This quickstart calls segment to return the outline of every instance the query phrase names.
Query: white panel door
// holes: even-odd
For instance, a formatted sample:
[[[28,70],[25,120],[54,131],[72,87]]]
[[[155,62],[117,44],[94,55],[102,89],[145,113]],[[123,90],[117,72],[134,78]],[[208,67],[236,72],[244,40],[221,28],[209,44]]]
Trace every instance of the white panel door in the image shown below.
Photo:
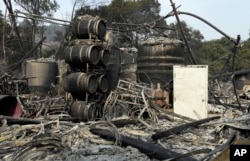
[[[188,65],[186,66],[174,66],[173,70],[174,76],[174,101],[173,99],[174,105],[174,112],[181,115],[197,120],[200,119],[207,118],[208,113],[207,111],[208,89],[208,66],[206,65]]]

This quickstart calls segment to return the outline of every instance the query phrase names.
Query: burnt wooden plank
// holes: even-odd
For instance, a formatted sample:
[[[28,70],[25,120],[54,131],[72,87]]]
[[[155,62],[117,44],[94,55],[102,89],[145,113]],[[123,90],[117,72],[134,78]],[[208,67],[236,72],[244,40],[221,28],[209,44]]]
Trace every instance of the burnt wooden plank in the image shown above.
[[[219,116],[214,116],[216,117],[212,117],[199,120],[184,124],[177,126],[174,127],[161,132],[156,132],[158,133],[153,134],[151,138],[154,140],[157,140],[162,138],[167,137],[174,134],[177,134],[188,128],[193,127],[195,127],[199,125],[210,121],[215,119],[219,119],[221,117]]]

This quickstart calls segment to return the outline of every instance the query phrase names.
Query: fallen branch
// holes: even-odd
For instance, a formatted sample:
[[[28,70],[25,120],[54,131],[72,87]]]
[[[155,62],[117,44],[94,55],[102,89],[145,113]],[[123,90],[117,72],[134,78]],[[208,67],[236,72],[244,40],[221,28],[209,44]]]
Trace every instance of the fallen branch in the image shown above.
[[[203,119],[189,123],[183,124],[179,126],[176,126],[167,130],[153,134],[151,138],[154,140],[160,139],[164,137],[167,137],[174,134],[177,134],[186,129],[191,127],[195,127],[206,122],[216,119],[218,119],[221,117],[219,116],[214,116],[216,117],[212,117]]]

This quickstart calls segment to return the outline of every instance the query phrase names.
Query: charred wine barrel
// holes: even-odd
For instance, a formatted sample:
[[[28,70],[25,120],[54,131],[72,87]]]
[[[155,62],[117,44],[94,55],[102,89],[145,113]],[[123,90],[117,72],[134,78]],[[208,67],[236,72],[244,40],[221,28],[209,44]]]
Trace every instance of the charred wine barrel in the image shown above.
[[[100,75],[97,79],[98,86],[98,90],[99,90],[104,93],[106,93],[109,89],[109,84],[108,80],[104,75]]]
[[[96,65],[100,60],[100,55],[98,47],[94,45],[89,46],[85,45],[79,45],[75,46],[67,47],[65,50],[65,59],[66,63],[71,64],[69,65],[79,66],[87,64],[85,63],[90,63],[94,65]]]
[[[85,104],[87,103],[83,101],[74,101],[71,106],[70,109],[70,115],[73,117],[75,117],[81,120],[82,121],[86,122],[88,121],[92,121],[96,119],[96,107],[94,103],[89,104]]]
[[[77,38],[82,39],[86,39],[91,38],[91,34],[96,35],[99,39],[103,40],[105,36],[106,32],[106,25],[104,21],[102,19],[94,17],[87,15],[79,17],[73,24],[72,27],[72,32]]]
[[[102,65],[107,66],[109,62],[110,54],[109,50],[105,49],[104,49],[100,51],[100,65]]]
[[[97,88],[97,80],[95,75],[93,74],[88,74],[80,72],[75,72],[77,73],[71,73],[64,77],[62,83],[64,90],[68,92],[75,93],[83,93],[87,92],[92,94],[92,93],[96,92]]]
[[[173,79],[173,66],[176,65],[183,65],[184,63],[184,49],[181,41],[169,39],[167,38],[159,38],[155,39],[149,39],[141,44],[138,48],[137,72],[138,75],[140,80],[145,83],[149,83],[151,82],[154,84],[160,83],[163,85]]]

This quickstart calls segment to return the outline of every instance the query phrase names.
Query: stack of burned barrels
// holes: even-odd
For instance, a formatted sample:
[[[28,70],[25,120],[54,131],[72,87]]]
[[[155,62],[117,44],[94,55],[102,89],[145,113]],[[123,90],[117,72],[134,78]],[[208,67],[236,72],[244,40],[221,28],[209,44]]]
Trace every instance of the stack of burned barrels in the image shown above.
[[[67,73],[63,78],[62,82],[64,90],[69,93],[73,97],[70,109],[70,115],[73,117],[77,117],[84,121],[94,120],[100,116],[101,108],[100,104],[102,103],[105,96],[109,90],[109,85],[108,80],[105,75],[107,66],[109,61],[109,57],[110,53],[105,44],[104,40],[106,33],[106,25],[104,20],[98,17],[94,17],[89,15],[84,15],[76,18],[72,24],[72,34],[73,38],[69,45],[65,51],[65,61],[70,67]]]

